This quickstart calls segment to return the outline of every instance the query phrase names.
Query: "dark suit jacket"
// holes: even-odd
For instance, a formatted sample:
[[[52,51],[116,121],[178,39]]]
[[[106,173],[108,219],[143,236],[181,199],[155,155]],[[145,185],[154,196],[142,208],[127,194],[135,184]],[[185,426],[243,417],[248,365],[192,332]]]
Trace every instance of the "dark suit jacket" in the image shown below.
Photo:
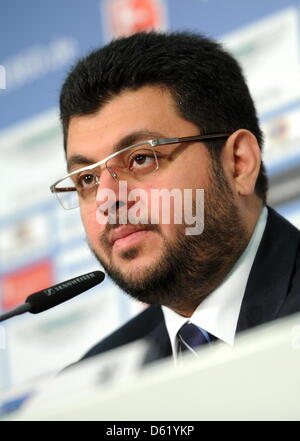
[[[272,209],[268,207],[269,213],[265,230],[251,270],[243,299],[237,326],[237,332],[245,330],[288,315],[300,311],[300,232],[285,219]],[[148,363],[172,355],[171,347],[161,308],[160,306],[150,306],[141,313],[94,346],[83,358],[84,359],[118,347],[142,338],[148,339],[150,347],[145,362]]]

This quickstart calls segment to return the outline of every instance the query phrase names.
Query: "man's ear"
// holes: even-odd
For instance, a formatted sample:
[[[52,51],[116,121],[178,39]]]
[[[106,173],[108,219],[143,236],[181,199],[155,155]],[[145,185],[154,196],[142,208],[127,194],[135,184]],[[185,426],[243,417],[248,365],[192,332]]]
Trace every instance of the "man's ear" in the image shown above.
[[[240,129],[233,133],[228,139],[222,153],[223,166],[237,194],[243,196],[248,196],[254,193],[256,181],[259,173],[261,162],[261,151],[256,138],[251,132],[245,129]]]

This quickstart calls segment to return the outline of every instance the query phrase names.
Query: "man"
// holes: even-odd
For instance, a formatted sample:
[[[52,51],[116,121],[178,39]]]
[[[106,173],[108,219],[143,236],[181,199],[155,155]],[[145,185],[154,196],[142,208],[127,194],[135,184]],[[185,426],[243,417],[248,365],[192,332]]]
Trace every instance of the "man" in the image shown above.
[[[238,64],[220,45],[202,36],[184,33],[163,34],[141,33],[117,40],[79,61],[69,74],[62,88],[60,106],[69,175],[52,186],[65,208],[73,208],[78,204],[88,240],[92,251],[111,278],[132,297],[151,306],[98,344],[86,354],[85,358],[145,337],[152,343],[147,358],[148,362],[173,354],[176,359],[179,347],[194,348],[180,332],[186,322],[192,323],[204,342],[218,339],[233,345],[236,333],[300,310],[300,232],[266,205],[267,179],[261,156],[263,139],[253,102]],[[196,222],[201,215],[198,189],[204,189],[204,228],[195,233],[186,234],[192,212],[179,223],[174,218],[186,209],[170,202],[170,222],[163,222],[164,209],[160,206],[156,212],[151,204],[155,190],[171,190],[177,189],[182,196],[189,189],[192,193],[192,207],[196,214]],[[139,197],[128,197],[129,193],[139,189]]]

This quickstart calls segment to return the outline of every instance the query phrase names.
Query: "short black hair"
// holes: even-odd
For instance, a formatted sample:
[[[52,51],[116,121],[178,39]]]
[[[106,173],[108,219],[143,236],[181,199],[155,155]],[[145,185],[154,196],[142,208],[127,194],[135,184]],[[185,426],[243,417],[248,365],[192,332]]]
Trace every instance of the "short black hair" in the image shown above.
[[[115,40],[78,61],[67,76],[62,88],[60,98],[60,113],[63,129],[65,150],[69,123],[72,117],[96,113],[108,101],[125,90],[136,90],[145,85],[155,85],[167,88],[173,96],[179,112],[182,117],[198,126],[200,133],[206,134],[215,133],[231,133],[241,128],[250,130],[255,136],[262,151],[263,135],[260,128],[254,104],[240,66],[236,60],[217,42],[198,34],[186,32],[166,33],[143,32]],[[256,185],[256,193],[265,203],[268,186],[268,181],[264,165],[262,162]],[[224,141],[205,143],[214,160],[219,157]]]

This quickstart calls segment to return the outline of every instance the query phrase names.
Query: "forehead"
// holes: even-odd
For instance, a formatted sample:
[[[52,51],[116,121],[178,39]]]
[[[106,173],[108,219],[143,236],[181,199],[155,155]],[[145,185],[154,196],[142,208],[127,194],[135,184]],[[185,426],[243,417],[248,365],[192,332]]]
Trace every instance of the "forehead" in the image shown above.
[[[180,116],[175,103],[169,91],[163,88],[156,86],[146,86],[136,90],[128,90],[113,98],[107,103],[96,113],[91,115],[77,116],[72,118],[69,125],[67,144],[67,156],[88,153],[92,156],[96,154],[99,159],[99,153],[103,157],[110,154],[113,146],[117,145],[119,141],[134,132],[145,131],[159,133],[164,137],[177,137],[190,135],[199,131],[193,123],[187,121]]]

